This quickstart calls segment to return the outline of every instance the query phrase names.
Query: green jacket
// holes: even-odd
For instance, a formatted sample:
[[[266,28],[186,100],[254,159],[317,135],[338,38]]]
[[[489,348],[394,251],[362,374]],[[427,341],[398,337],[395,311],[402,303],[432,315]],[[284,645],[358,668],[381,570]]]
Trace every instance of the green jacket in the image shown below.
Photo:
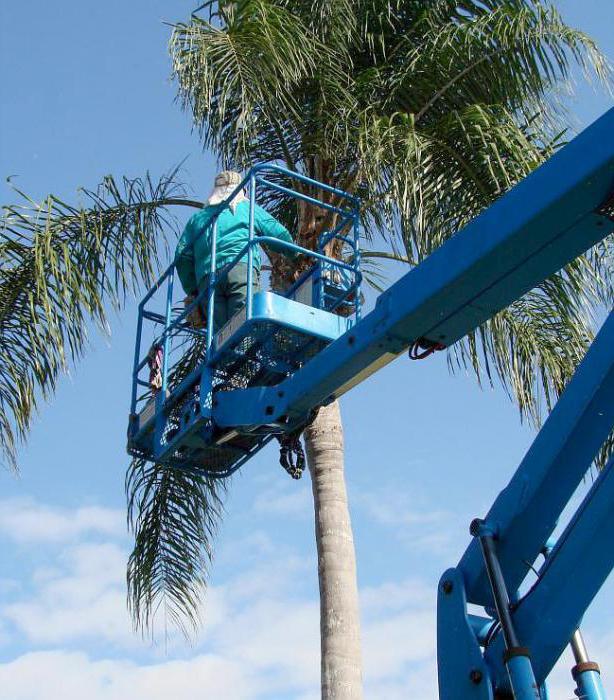
[[[186,294],[197,293],[199,282],[210,273],[211,252],[212,218],[221,205],[206,206],[190,218],[177,245],[175,256],[176,269]],[[236,257],[248,242],[249,234],[249,202],[246,200],[239,202],[234,213],[227,205],[220,214],[217,221],[216,269],[229,263]],[[286,242],[293,242],[292,237],[283,225],[262,208],[256,205],[254,212],[254,229],[256,235],[273,237]],[[253,253],[254,268],[260,269],[260,256],[259,247],[255,246]],[[293,254],[279,246],[278,252]],[[241,262],[248,261],[246,255]],[[272,249],[276,249],[275,245],[269,245]]]

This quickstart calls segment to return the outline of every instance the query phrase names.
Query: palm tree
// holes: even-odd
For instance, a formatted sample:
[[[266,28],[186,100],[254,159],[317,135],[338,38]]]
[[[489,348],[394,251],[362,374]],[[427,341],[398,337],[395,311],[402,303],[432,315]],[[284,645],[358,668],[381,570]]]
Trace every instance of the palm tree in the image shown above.
[[[565,113],[559,98],[574,61],[606,83],[610,79],[607,63],[589,37],[567,26],[550,3],[531,0],[221,0],[205,3],[188,22],[175,25],[170,48],[180,98],[203,140],[225,166],[244,167],[258,161],[282,161],[288,167],[362,197],[365,256],[419,262],[555,150],[564,138]],[[176,172],[160,181],[126,181],[123,190],[110,179],[82,207],[72,208],[52,197],[40,205],[28,200],[7,209],[0,233],[0,414],[5,452],[14,458],[15,443],[26,434],[38,389],[49,395],[68,354],[78,358],[84,347],[83,322],[89,315],[104,323],[104,300],[120,306],[129,287],[150,281],[162,231],[171,205],[199,206],[179,192]],[[448,352],[450,369],[471,368],[479,381],[500,379],[524,416],[534,423],[562,390],[592,336],[592,312],[610,291],[605,273],[612,260],[607,244],[572,264],[494,318]],[[128,472],[129,511],[136,539],[128,570],[129,598],[136,624],[147,629],[160,605],[181,626],[195,622],[216,526],[221,516],[222,491],[208,480],[135,460]],[[343,431],[337,404],[320,410],[305,436],[314,496],[321,599],[322,697],[338,699],[362,697],[359,622],[354,550],[343,471]],[[297,234],[298,242],[309,248],[331,222],[309,207],[295,208],[279,197],[267,203]],[[293,271],[273,255],[275,284],[282,284]],[[382,252],[368,250],[380,234],[389,246]]]
[[[176,25],[171,42],[174,72],[183,106],[191,115],[204,143],[226,165],[244,167],[254,162],[281,160],[289,168],[362,196],[365,242],[382,233],[390,245],[392,255],[418,263],[502,193],[542,162],[559,144],[564,113],[555,100],[561,81],[567,79],[571,58],[606,81],[609,69],[591,39],[567,26],[549,3],[520,0],[474,2],[402,0],[220,0],[204,4],[188,23]],[[548,405],[560,393],[591,336],[589,306],[595,301],[600,282],[598,267],[590,257],[579,260],[484,325],[450,352],[451,368],[471,367],[479,379],[497,374],[520,407],[521,414],[537,422],[542,393]],[[338,406],[333,404],[320,412],[305,436],[314,496],[321,602],[322,697],[340,699],[362,697],[355,559],[344,478],[342,429]],[[294,212],[282,198],[268,202],[296,232],[299,244],[312,248],[319,233],[334,223],[305,206]],[[276,258],[275,283],[290,275]]]

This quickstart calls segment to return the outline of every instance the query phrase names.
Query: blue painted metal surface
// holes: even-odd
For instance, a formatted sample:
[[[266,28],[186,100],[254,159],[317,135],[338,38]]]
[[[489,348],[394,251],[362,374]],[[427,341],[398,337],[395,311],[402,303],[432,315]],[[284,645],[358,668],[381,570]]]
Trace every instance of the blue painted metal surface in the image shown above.
[[[437,602],[437,662],[440,700],[493,700],[493,687],[490,677],[490,672],[479,645],[485,641],[489,625],[467,614],[467,605],[462,574],[458,569],[450,569],[444,573],[439,582]]]
[[[258,340],[252,338],[257,327],[260,334],[273,333],[276,328],[286,328],[296,333],[303,334],[309,339],[324,341],[323,347],[343,334],[352,327],[352,320],[330,313],[325,310],[292,300],[270,292],[258,292],[253,297],[251,315],[247,319],[245,314],[238,314],[235,320],[235,324],[229,323],[215,336],[210,364],[217,365],[239,359],[247,349],[244,345],[250,346]],[[282,349],[283,335],[277,339],[279,354],[288,354]],[[271,348],[270,360],[275,361],[277,353]]]
[[[614,427],[614,317],[611,313],[509,484],[500,494],[485,519],[483,527],[496,536],[498,561],[507,587],[511,591],[519,589],[540,551],[549,554],[528,594],[512,606],[512,620],[520,645],[531,650],[531,664],[538,685],[543,685],[554,664],[578,627],[585,611],[614,565],[614,551],[610,545],[610,534],[614,525],[614,461],[602,472],[556,544],[552,545],[551,535],[561,514],[602,444]],[[500,630],[493,630],[487,639],[477,639],[485,647],[484,656],[494,689],[511,691],[517,699],[531,692],[529,663],[505,667],[503,659],[505,640]],[[468,602],[493,608],[493,593],[478,542],[473,540],[456,569]],[[439,671],[451,682],[459,676],[458,663],[442,659]],[[465,635],[448,626],[448,632],[454,641],[448,641],[447,646],[465,644]],[[525,689],[520,691],[508,675],[518,670]],[[585,677],[587,686],[601,682],[590,674]]]
[[[221,426],[257,426],[265,422],[263,407],[274,406],[274,417],[285,415],[300,421],[315,406],[341,395],[397,356],[419,338],[450,345],[605,237],[614,230],[614,221],[595,212],[614,188],[614,108],[503,197],[422,263],[407,274],[380,296],[374,309],[349,333],[334,343],[303,368],[280,385],[284,397],[278,397],[276,389],[262,387],[228,393],[221,397],[214,413],[215,422]]]
[[[600,672],[595,670],[587,670],[576,674],[575,679],[577,686],[576,696],[581,700],[606,700],[606,696],[601,677]]]
[[[545,679],[580,624],[583,615],[614,566],[614,550],[611,546],[611,534],[614,530],[614,459],[600,475],[558,541],[554,549],[539,572],[537,581],[512,613],[522,644],[531,648],[533,666],[539,683]],[[501,654],[503,642],[498,634],[486,651],[486,657],[495,678],[502,678]]]
[[[601,677],[600,667],[595,662],[591,661],[582,635],[579,629],[574,634],[570,643],[570,647],[576,664],[572,669],[572,676],[576,684],[576,697],[591,700],[605,700],[605,693]]]
[[[438,660],[441,700],[473,698],[474,691],[467,689],[465,680],[476,660],[467,658],[467,650],[481,644],[492,691],[507,697],[548,700],[546,677],[577,629],[582,617],[602,584],[614,567],[614,552],[609,544],[614,523],[614,465],[613,460],[599,477],[553,549],[550,538],[561,514],[602,444],[614,427],[614,313],[609,317],[510,483],[498,497],[485,519],[486,526],[496,537],[501,573],[509,590],[518,591],[539,553],[551,551],[528,594],[510,607],[512,622],[520,644],[530,650],[531,657],[517,656],[505,662],[503,652],[506,645],[502,630],[496,626],[487,628],[482,618],[474,619],[461,604],[454,621],[443,605],[438,605]],[[492,611],[493,593],[478,542],[474,539],[455,571],[468,601]],[[606,700],[600,673],[589,665],[575,667],[576,695],[585,700]],[[569,229],[575,236],[585,224],[586,217],[580,217]],[[585,188],[589,190],[596,184],[592,180]],[[466,632],[471,625],[474,637]]]
[[[515,624],[511,614],[510,598],[507,587],[507,583],[499,560],[496,534],[489,522],[475,519],[470,526],[470,532],[480,543],[492,593],[495,613],[500,625],[500,635],[504,642],[505,650],[503,657],[513,695],[518,700],[539,700],[539,688],[537,684],[528,649],[521,646]],[[500,686],[495,685],[497,692]]]
[[[499,537],[498,554],[509,590],[517,590],[554,530],[561,512],[586,473],[592,461],[614,425],[614,315],[612,313],[602,328],[583,361],[545,423],[509,484],[499,495],[485,518]],[[473,541],[460,561],[459,566],[463,572],[469,602],[480,605],[491,605],[492,599],[479,544]]]
[[[538,686],[535,679],[531,662],[528,656],[522,655],[510,658],[507,662],[507,669],[513,694],[515,700],[540,700],[540,695]]]

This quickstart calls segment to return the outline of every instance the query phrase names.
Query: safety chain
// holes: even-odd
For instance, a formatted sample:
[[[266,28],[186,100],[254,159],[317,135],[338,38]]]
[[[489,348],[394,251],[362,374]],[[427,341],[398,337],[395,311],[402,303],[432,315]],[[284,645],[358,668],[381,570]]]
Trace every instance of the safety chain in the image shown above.
[[[283,468],[293,479],[297,480],[301,478],[305,468],[305,455],[302,443],[300,438],[304,430],[313,423],[318,413],[319,407],[313,409],[306,423],[299,428],[289,433],[284,433],[278,436],[277,439],[280,445],[280,456],[279,460],[280,464]]]

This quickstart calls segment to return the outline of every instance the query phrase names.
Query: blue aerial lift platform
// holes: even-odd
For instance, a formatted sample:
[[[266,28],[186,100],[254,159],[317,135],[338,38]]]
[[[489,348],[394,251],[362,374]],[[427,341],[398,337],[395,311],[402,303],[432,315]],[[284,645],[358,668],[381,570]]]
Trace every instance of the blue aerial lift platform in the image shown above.
[[[229,432],[212,418],[221,394],[257,386],[276,387],[283,379],[294,374],[333,341],[341,337],[361,319],[361,291],[360,254],[358,246],[358,200],[351,195],[275,165],[264,164],[253,167],[235,192],[250,186],[250,222],[249,243],[225,269],[215,269],[216,223],[212,226],[210,285],[184,306],[178,295],[173,262],[139,304],[128,442],[129,454],[220,478],[230,475],[274,437],[284,434],[299,424],[265,419],[260,425]],[[332,229],[320,236],[316,252],[280,240],[255,235],[253,215],[257,189],[277,192],[312,204],[331,216]],[[254,246],[272,244],[312,260],[314,264],[284,292],[254,291],[252,278]],[[216,288],[237,262],[248,259],[247,304],[219,330],[212,327]],[[159,364],[159,386],[153,387],[146,373],[151,372],[152,354]],[[199,325],[190,320],[197,309],[206,309],[206,323]],[[278,182],[280,175],[302,187],[302,192]],[[315,190],[319,200],[304,191]],[[336,258],[325,254],[334,247]]]
[[[409,348],[415,354],[448,347],[614,231],[614,108],[383,293],[370,313],[361,319],[357,200],[347,194],[272,165],[256,166],[246,177],[253,208],[258,185],[320,205],[334,214],[335,223],[315,252],[293,248],[313,258],[315,265],[287,293],[253,292],[250,278],[245,310],[215,335],[210,319],[206,329],[195,329],[187,320],[191,308],[176,310],[173,299],[173,265],[140,304],[128,445],[132,455],[222,478],[236,470],[274,436],[299,431],[317,407],[337,398]],[[597,665],[589,660],[578,628],[583,614],[614,565],[609,529],[614,525],[614,463],[609,462],[557,542],[550,541],[560,514],[614,426],[614,317],[610,317],[514,476],[484,519],[472,522],[473,540],[458,565],[444,574],[438,592],[438,663],[441,700],[547,699],[546,678],[566,644],[571,644],[577,663],[574,669],[577,696],[592,700],[605,699]],[[153,341],[161,356],[161,388],[154,395],[141,375],[149,366],[141,348],[145,320],[157,328]],[[546,557],[529,592],[520,593],[538,556]],[[164,312],[150,310],[149,302],[165,287]],[[216,281],[213,269],[211,287],[200,294],[211,313]],[[302,189],[290,189],[266,173],[294,178]],[[245,253],[250,260],[256,240],[252,227]],[[334,240],[339,249],[334,259],[324,253]],[[469,614],[467,604],[480,605],[485,615]]]

